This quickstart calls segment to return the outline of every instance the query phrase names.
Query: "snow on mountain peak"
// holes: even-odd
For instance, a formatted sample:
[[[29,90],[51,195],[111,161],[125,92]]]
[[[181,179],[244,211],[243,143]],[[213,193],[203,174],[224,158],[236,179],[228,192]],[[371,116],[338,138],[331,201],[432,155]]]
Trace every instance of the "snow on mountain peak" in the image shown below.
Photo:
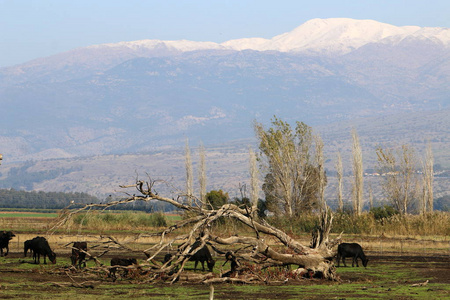
[[[164,40],[137,40],[139,41],[123,42],[115,43],[98,45],[96,46],[119,47],[124,47],[129,48],[135,50],[148,48],[149,49],[153,49],[156,47],[166,47],[172,50],[177,50],[183,52],[199,50],[216,49],[223,49],[222,45],[212,42],[200,42],[185,40],[166,41]]]
[[[263,43],[251,45],[251,49],[258,50],[274,50],[286,52],[292,51],[346,53],[358,48],[366,44],[379,41],[387,37],[408,35],[420,30],[420,27],[412,26],[397,27],[392,25],[386,24],[371,20],[357,20],[345,18],[332,18],[330,19],[313,19],[305,23],[291,31],[277,36]],[[234,41],[227,41],[226,46],[238,49],[242,49],[241,43],[234,47]]]
[[[270,39],[260,38],[247,38],[231,40],[219,44],[212,42],[198,42],[183,40],[172,41],[152,40],[143,40],[131,42],[123,42],[115,44],[105,44],[100,46],[119,47],[124,47],[134,50],[140,50],[162,48],[172,51],[186,52],[191,51],[215,49],[213,50],[227,49],[240,51],[245,49],[260,51],[271,50],[285,52],[298,52],[328,54],[344,54],[370,43],[396,43],[408,37],[419,39],[426,38],[444,45],[450,45],[450,29],[444,28],[423,28],[416,26],[404,26],[400,27],[371,20],[358,20],[346,18],[330,18],[328,19],[312,19],[289,32],[281,34]]]

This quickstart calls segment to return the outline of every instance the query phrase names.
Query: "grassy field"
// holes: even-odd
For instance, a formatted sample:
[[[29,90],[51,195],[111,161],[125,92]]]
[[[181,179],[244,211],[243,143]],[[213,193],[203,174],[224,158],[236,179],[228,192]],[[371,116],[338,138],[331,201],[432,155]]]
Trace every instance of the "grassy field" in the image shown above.
[[[437,256],[417,257],[396,255],[392,256],[377,256],[369,253],[370,262],[367,268],[340,267],[336,270],[342,281],[335,282],[312,279],[293,280],[285,283],[249,285],[233,284],[217,284],[213,286],[215,299],[387,299],[448,299],[450,295],[450,270],[448,257]],[[108,277],[106,272],[100,272],[94,277],[92,273],[72,271],[69,267],[70,263],[68,257],[59,257],[56,265],[34,265],[31,258],[23,258],[12,252],[9,258],[0,258],[0,271],[2,278],[0,285],[1,298],[30,299],[39,299],[43,297],[54,299],[198,299],[208,299],[212,287],[201,284],[177,283],[171,285],[166,283],[148,284],[143,277],[121,278],[114,282]],[[71,285],[87,283],[88,288],[81,288]],[[428,284],[424,286],[412,286],[427,280]],[[88,262],[88,268],[95,268],[94,262]],[[192,262],[187,267],[188,273],[193,267]],[[108,258],[102,259],[107,264]]]
[[[0,218],[55,218],[59,215],[56,213],[42,213],[24,212],[0,212]]]
[[[70,249],[66,246],[76,240],[87,240],[92,255],[100,255],[105,249],[94,245],[102,245],[106,240],[105,234],[110,235],[135,251],[122,250],[114,248],[98,259],[107,266],[112,256],[131,256],[137,258],[138,262],[145,263],[145,257],[141,251],[156,243],[157,239],[148,235],[148,228],[140,229],[133,228],[96,232],[81,229],[75,225],[69,230],[55,232],[51,235],[47,231],[51,226],[52,217],[37,217],[24,212],[9,218],[0,217],[0,230],[12,230],[16,235],[10,243],[10,254],[6,257],[0,257],[0,298],[23,299],[41,299],[42,297],[56,299],[208,299],[212,288],[207,285],[183,282],[178,282],[171,285],[163,282],[152,284],[148,283],[145,276],[120,277],[114,282],[103,269],[98,269],[93,261],[88,262],[88,271],[76,271],[70,267]],[[316,279],[294,279],[279,283],[250,285],[234,284],[214,284],[213,289],[214,299],[393,299],[450,299],[450,236],[401,236],[354,234],[344,234],[344,241],[361,243],[369,259],[368,268],[341,267],[336,269],[341,281],[335,282]],[[37,235],[46,236],[52,248],[57,254],[57,264],[35,265],[30,257],[23,258],[23,242]],[[229,265],[221,267],[225,260],[220,256],[216,256],[217,263],[214,272],[217,277],[221,271],[226,271]],[[309,244],[310,234],[306,232],[295,236],[302,243]],[[193,276],[203,272],[193,272],[193,262],[189,262],[186,269],[186,276]],[[171,223],[180,218],[171,216]],[[428,281],[425,286],[413,286]],[[86,287],[78,287],[84,283]]]

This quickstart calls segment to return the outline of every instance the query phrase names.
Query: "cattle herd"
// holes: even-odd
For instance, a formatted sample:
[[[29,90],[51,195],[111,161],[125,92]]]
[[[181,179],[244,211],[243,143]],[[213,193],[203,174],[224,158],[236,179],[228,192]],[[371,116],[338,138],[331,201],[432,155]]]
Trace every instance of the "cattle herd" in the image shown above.
[[[40,264],[40,257],[43,256],[44,265],[46,262],[46,257],[54,264],[56,261],[56,254],[52,251],[46,238],[38,236],[30,240],[24,241],[24,257],[27,257],[28,252],[32,253],[34,264]],[[352,268],[355,263],[358,268],[358,258],[362,261],[363,266],[367,267],[368,260],[363,251],[362,247],[356,243],[342,243],[338,245],[337,258],[337,266],[339,266],[341,259],[346,268],[345,257],[352,257]],[[198,262],[202,264],[202,270],[205,271],[204,263],[206,262],[209,271],[212,272],[215,264],[215,261],[206,245],[198,249],[201,245],[198,240],[192,247],[193,253],[188,261],[195,261],[194,272],[197,268]],[[115,257],[110,260],[109,276],[116,280],[116,273],[119,268],[123,270],[122,276],[127,276],[128,272],[128,267],[139,268],[139,264],[135,258],[123,258]],[[87,242],[73,242],[70,259],[72,264],[75,268],[81,269],[86,266],[86,258],[88,254]],[[16,235],[10,231],[0,231],[0,256],[7,256],[9,252],[9,241]],[[230,261],[231,265],[231,271],[225,274],[236,272],[239,262],[232,252],[227,252],[225,256],[226,260],[224,264]],[[164,257],[163,264],[170,265],[176,256],[167,253]]]

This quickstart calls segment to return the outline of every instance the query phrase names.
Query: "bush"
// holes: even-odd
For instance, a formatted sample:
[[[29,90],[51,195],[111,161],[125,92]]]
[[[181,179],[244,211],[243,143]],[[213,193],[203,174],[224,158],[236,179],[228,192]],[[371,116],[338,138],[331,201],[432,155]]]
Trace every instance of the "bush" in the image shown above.
[[[381,207],[374,207],[370,209],[370,212],[376,220],[386,219],[398,214],[399,214],[398,210],[397,210],[391,206],[387,205],[385,205]]]

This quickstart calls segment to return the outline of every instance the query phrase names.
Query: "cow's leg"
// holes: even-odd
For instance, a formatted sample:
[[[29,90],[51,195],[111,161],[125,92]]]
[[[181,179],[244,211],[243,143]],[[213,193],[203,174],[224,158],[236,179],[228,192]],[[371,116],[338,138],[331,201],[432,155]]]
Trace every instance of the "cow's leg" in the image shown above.
[[[76,267],[76,256],[72,254],[73,255],[69,258],[71,258],[71,262],[74,267]]]
[[[9,252],[9,245],[8,247],[7,245],[6,250],[5,256],[7,256]]]
[[[195,272],[198,264],[198,261],[196,259],[195,263],[194,270]]]
[[[355,259],[354,259],[357,267],[359,267],[358,262],[358,256],[355,256]]]
[[[345,258],[345,256],[342,256],[342,261],[344,265],[344,267],[346,267]]]
[[[341,258],[339,254],[337,256],[337,267],[341,266],[340,265],[340,262]]]
[[[205,271],[204,262],[205,261],[201,261],[203,273]]]

